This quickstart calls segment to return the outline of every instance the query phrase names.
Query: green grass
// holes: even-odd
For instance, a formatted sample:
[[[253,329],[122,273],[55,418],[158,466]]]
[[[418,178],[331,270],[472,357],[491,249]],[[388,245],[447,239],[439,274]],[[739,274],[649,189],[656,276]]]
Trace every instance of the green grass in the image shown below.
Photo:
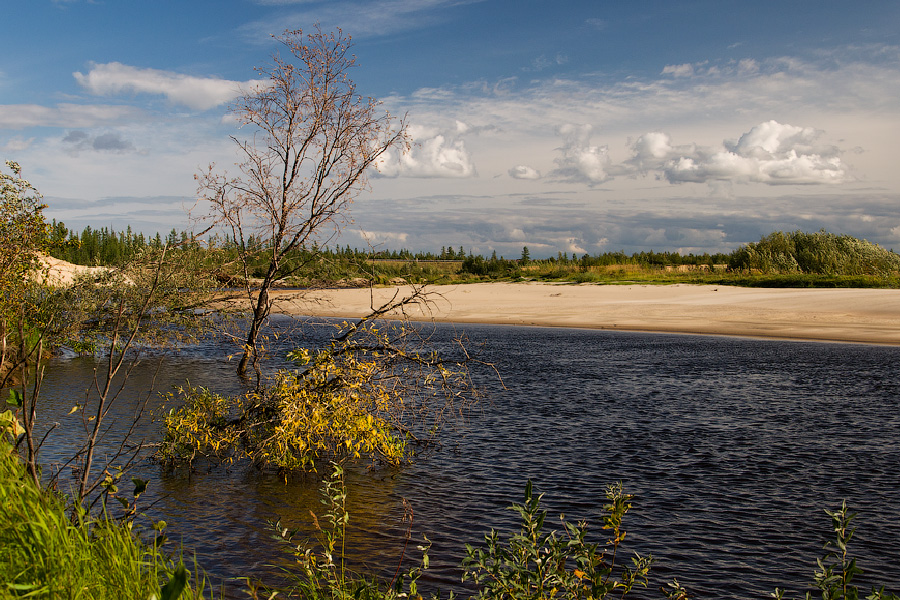
[[[193,586],[189,584],[190,575],[179,556],[168,556],[154,542],[157,537],[142,542],[133,523],[76,515],[74,519],[63,498],[53,493],[39,489],[23,478],[24,469],[17,455],[12,452],[5,433],[0,433],[3,438],[0,442],[0,598],[143,599],[171,600],[175,598],[193,599],[204,597],[205,580],[195,572]],[[147,534],[158,534],[150,529]]]

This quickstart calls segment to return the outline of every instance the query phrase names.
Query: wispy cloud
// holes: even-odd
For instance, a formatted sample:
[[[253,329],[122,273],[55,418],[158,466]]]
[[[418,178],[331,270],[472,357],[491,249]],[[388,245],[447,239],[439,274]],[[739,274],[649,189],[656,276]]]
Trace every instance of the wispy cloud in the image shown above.
[[[143,113],[138,109],[126,106],[104,105],[79,105],[66,103],[51,107],[32,104],[6,105],[0,105],[0,128],[15,130],[38,126],[47,127],[82,128],[93,127],[128,120],[137,120],[143,118]]]
[[[440,23],[449,17],[445,11],[456,6],[481,2],[487,0],[376,0],[354,1],[347,0],[327,1],[256,0],[259,4],[276,5],[299,5],[298,10],[248,24],[242,28],[243,32],[252,38],[268,43],[272,33],[294,28],[306,29],[317,23],[326,31],[339,28],[357,38],[391,35],[400,32]]]
[[[254,80],[240,82],[215,78],[196,77],[157,69],[143,69],[116,62],[102,64],[93,64],[88,73],[74,72],[73,76],[80,85],[94,95],[111,96],[122,94],[147,94],[164,96],[172,103],[198,110],[210,109],[228,102],[240,95],[242,89],[249,89],[263,82]]]

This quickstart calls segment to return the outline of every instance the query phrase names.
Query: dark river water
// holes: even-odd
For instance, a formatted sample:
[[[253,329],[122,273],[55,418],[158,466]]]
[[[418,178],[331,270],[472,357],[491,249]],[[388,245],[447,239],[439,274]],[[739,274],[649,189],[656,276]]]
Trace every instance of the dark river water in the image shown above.
[[[599,526],[605,486],[620,480],[636,498],[626,521],[626,550],[654,555],[650,588],[636,597],[663,597],[657,589],[675,576],[696,598],[765,598],[778,586],[800,595],[807,590],[824,540],[830,536],[830,520],[822,509],[839,507],[843,499],[859,514],[851,550],[866,573],[855,580],[866,590],[875,583],[900,590],[900,348],[582,330],[458,325],[498,368],[506,388],[489,371],[474,373],[486,396],[460,429],[446,434],[444,448],[400,469],[354,470],[348,474],[351,560],[383,574],[395,571],[405,534],[403,499],[407,500],[414,514],[408,557],[424,533],[432,541],[431,568],[422,582],[427,590],[458,590],[465,543],[477,544],[491,527],[507,533],[518,526],[509,504],[522,501],[525,482],[532,479],[555,525],[557,514],[592,523],[595,541],[606,539]],[[266,523],[275,520],[309,530],[309,509],[320,511],[317,481],[311,476],[290,481],[254,470],[217,468],[170,472],[147,462],[137,472],[151,480],[147,513],[169,523],[169,536],[184,545],[217,582],[225,581],[229,595],[240,596],[241,583],[230,578],[249,576],[275,581],[292,560]],[[135,402],[151,388],[164,392],[186,381],[225,392],[241,389],[224,346],[210,342],[161,361],[148,361],[130,377],[115,423],[127,423]],[[63,423],[45,446],[43,460],[56,463],[70,452],[78,425],[65,415],[89,384],[95,362],[87,358],[55,359],[48,369],[40,418]],[[294,323],[280,319],[277,355],[298,342]],[[153,424],[144,424],[138,434],[150,438],[158,435]],[[450,336],[455,328],[439,324],[436,337]],[[152,392],[149,405],[158,411],[165,402]],[[112,442],[123,434],[115,426],[109,435]]]

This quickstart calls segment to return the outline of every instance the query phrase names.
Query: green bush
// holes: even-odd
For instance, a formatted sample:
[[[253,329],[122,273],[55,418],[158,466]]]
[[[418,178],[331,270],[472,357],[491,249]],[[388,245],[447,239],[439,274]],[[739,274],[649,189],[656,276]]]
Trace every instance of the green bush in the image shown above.
[[[569,599],[600,599],[615,596],[624,597],[637,585],[645,587],[653,558],[635,553],[630,565],[620,566],[616,564],[617,551],[626,534],[622,526],[623,517],[631,507],[633,496],[624,492],[621,483],[607,488],[602,528],[611,532],[606,545],[586,541],[587,527],[586,522],[572,523],[561,519],[562,533],[543,531],[547,513],[540,506],[541,495],[534,497],[530,480],[526,486],[524,504],[513,504],[512,509],[519,513],[522,523],[520,531],[510,536],[505,543],[494,529],[485,536],[485,549],[477,549],[467,544],[467,555],[462,564],[465,572],[462,580],[472,579],[480,588],[477,598],[484,600],[540,600],[557,596]]]
[[[831,517],[834,539],[825,543],[824,547],[827,551],[822,558],[817,559],[817,568],[814,574],[814,586],[820,591],[822,600],[836,600],[840,599],[855,600],[859,598],[860,591],[852,582],[856,575],[863,573],[862,569],[858,567],[856,559],[850,556],[848,546],[856,530],[850,526],[857,513],[850,513],[845,500],[837,511],[824,510],[826,514]],[[900,600],[900,597],[890,592],[885,592],[883,587],[873,589],[867,600]],[[784,590],[776,588],[772,596],[779,600],[786,599]],[[813,597],[808,591],[804,598],[808,600]]]

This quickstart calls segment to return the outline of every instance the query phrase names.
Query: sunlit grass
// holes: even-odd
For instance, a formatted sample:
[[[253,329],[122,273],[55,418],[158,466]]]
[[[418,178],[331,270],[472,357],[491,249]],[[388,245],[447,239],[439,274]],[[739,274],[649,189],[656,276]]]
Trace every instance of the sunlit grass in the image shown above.
[[[73,513],[60,496],[38,488],[24,479],[22,463],[4,438],[0,443],[0,570],[0,598],[36,598],[135,599],[204,598],[205,579],[196,573],[191,578],[179,555],[169,556],[154,542],[163,540],[155,529],[148,529],[149,540],[140,540],[132,523],[90,517]]]

